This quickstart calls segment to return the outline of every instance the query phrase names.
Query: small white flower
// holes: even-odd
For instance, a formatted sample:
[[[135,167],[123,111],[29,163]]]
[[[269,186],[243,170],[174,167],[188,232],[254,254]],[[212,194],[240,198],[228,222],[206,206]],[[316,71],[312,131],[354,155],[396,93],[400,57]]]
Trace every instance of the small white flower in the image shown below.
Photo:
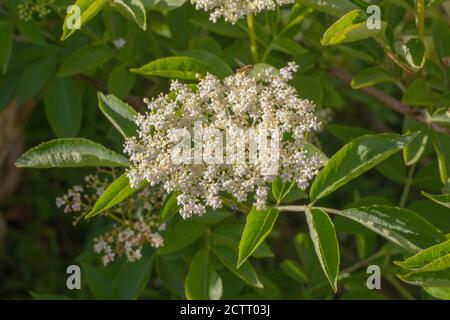
[[[114,46],[118,49],[120,49],[124,47],[126,43],[126,40],[122,38],[120,38],[113,41]]]
[[[210,21],[216,22],[218,18],[223,17],[225,20],[234,24],[238,20],[251,13],[258,13],[264,10],[275,10],[277,5],[281,6],[286,4],[290,4],[296,2],[293,0],[190,0],[195,5],[197,10],[210,11]]]

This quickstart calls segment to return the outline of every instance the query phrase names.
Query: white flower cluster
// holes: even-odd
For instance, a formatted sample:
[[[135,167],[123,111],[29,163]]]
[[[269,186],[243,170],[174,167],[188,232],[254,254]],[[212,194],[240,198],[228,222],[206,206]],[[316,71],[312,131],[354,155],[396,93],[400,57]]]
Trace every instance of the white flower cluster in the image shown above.
[[[94,248],[95,252],[102,255],[102,261],[105,266],[114,261],[117,256],[125,255],[130,263],[138,260],[142,257],[142,248],[145,243],[147,243],[156,248],[163,246],[164,242],[162,237],[159,232],[165,230],[165,224],[160,224],[155,220],[143,221],[145,220],[141,218],[128,226],[121,226],[94,239]]]
[[[180,206],[180,214],[184,218],[205,213],[207,206],[214,208],[221,208],[223,192],[232,195],[239,202],[244,202],[249,194],[255,194],[255,205],[259,208],[264,208],[269,190],[269,184],[275,180],[276,176],[280,176],[284,182],[295,181],[300,189],[305,189],[322,164],[320,158],[309,154],[303,147],[305,134],[316,130],[321,126],[314,112],[314,106],[311,102],[298,98],[295,89],[289,83],[298,67],[295,63],[290,63],[278,72],[273,67],[256,76],[241,71],[222,80],[209,74],[199,82],[197,90],[173,80],[171,87],[173,93],[159,96],[151,101],[147,100],[149,112],[139,115],[135,121],[139,128],[137,137],[128,138],[125,143],[125,152],[129,154],[132,164],[127,174],[134,188],[145,179],[153,186],[162,185],[167,193],[178,192],[177,201]],[[204,131],[217,130],[235,133],[234,137],[227,135],[226,139],[236,139],[238,148],[244,144],[246,160],[250,154],[245,142],[255,137],[242,136],[241,131],[252,132],[268,129],[276,129],[280,131],[279,162],[278,171],[270,175],[262,174],[267,163],[262,162],[234,161],[223,163],[173,163],[171,155],[175,145],[172,132],[177,128],[192,129],[197,121],[201,121]]]
[[[82,186],[76,185],[69,189],[68,189],[67,193],[61,197],[56,197],[56,206],[63,209],[65,213],[77,213],[82,211],[83,207],[82,194],[84,190]]]
[[[218,18],[223,17],[225,21],[233,23],[233,24],[243,17],[251,13],[258,13],[264,10],[275,10],[277,5],[281,6],[287,4],[291,4],[295,2],[294,0],[190,0],[195,5],[197,10],[202,10],[210,12],[210,21],[216,22]]]
[[[140,260],[142,247],[146,242],[155,247],[163,246],[164,242],[160,232],[165,229],[165,224],[159,222],[159,218],[158,213],[162,203],[164,194],[162,188],[151,188],[147,187],[134,195],[127,200],[110,209],[104,216],[113,219],[121,224],[117,226],[115,224],[112,229],[103,235],[95,239],[94,251],[102,255],[103,264],[106,265],[111,262],[117,257],[125,254],[129,262]],[[79,214],[75,219],[74,225],[91,209],[110,183],[109,179],[102,179],[97,175],[86,175],[84,186],[76,185],[69,189],[66,194],[61,197],[56,198],[56,204],[58,208],[63,208],[65,213],[70,213]],[[115,178],[115,172],[106,172],[111,175],[111,179]]]
[[[89,175],[85,177],[85,186],[76,185],[69,189],[66,194],[61,197],[56,197],[56,206],[63,209],[65,213],[80,213],[88,208],[104,191],[108,183],[106,180],[102,180],[96,175]],[[95,194],[90,196],[89,192],[84,192],[88,190],[93,190]]]

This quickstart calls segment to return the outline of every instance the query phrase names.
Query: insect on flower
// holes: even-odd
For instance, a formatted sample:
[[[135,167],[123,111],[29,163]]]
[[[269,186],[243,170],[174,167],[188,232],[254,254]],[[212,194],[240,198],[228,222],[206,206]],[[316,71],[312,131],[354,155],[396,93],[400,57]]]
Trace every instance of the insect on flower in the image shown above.
[[[236,73],[242,73],[247,74],[253,70],[253,65],[245,65],[241,67],[240,66],[237,70],[236,68]]]

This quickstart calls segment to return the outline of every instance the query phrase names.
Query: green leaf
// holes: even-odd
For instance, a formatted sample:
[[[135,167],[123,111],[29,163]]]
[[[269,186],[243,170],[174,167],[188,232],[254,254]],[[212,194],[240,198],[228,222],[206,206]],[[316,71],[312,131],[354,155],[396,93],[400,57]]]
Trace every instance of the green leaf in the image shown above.
[[[134,121],[134,119],[137,115],[137,112],[130,106],[113,95],[105,95],[100,92],[97,93],[98,99],[98,104],[100,109],[106,117],[114,126],[125,138],[135,136],[137,131],[137,126]]]
[[[421,69],[424,65],[426,60],[425,53],[425,46],[423,42],[418,39],[412,38],[407,43],[402,46],[401,51],[402,55],[411,67],[417,70]]]
[[[14,30],[11,22],[4,21],[0,21],[0,66],[3,74],[5,74],[8,66],[9,61],[11,54],[13,42],[13,34]]]
[[[252,208],[251,212],[247,215],[246,222],[239,245],[239,252],[237,265],[238,269],[253,253],[270,233],[278,217],[279,212],[275,209],[263,210],[257,210],[256,208]]]
[[[16,93],[17,100],[18,104],[23,103],[35,97],[46,84],[50,79],[53,75],[56,69],[57,65],[57,61],[55,56],[50,55],[41,59],[34,61],[26,66],[24,70],[21,74],[20,79]]]
[[[121,99],[125,97],[129,93],[135,82],[136,75],[132,73],[123,65],[120,65],[116,67],[109,73],[107,83],[108,91],[112,94],[116,96]]]
[[[187,220],[182,220],[168,230],[164,237],[164,246],[160,248],[158,252],[161,254],[166,254],[174,252],[179,250],[189,245],[199,238],[205,233],[206,229],[205,225],[201,223],[195,221]]]
[[[406,181],[407,178],[406,173],[406,168],[403,163],[402,157],[398,154],[394,154],[383,162],[378,165],[375,169],[383,175],[388,178],[398,183],[403,185]],[[344,143],[348,143],[353,139],[365,135],[372,134],[372,132],[364,128],[356,127],[352,127],[333,124],[328,124],[327,129],[331,134]]]
[[[237,25],[233,25],[224,21],[223,19],[219,19],[216,23],[211,22],[207,16],[203,15],[199,15],[191,20],[194,25],[198,26],[203,30],[209,31],[226,37],[235,38],[243,38],[247,37],[247,33],[243,29]]]
[[[442,271],[428,272],[414,272],[403,275],[397,275],[401,280],[409,284],[418,286],[427,287],[437,287],[442,288],[440,287],[450,288],[450,270],[440,270]]]
[[[381,83],[392,82],[393,80],[391,76],[383,69],[380,67],[374,66],[376,67],[371,67],[363,70],[354,77],[351,83],[351,87],[354,89],[359,89],[375,85]]]
[[[403,134],[410,134],[414,132],[419,132],[417,136],[403,149],[403,157],[404,161],[407,166],[413,165],[419,161],[426,149],[429,139],[428,135],[428,131],[426,125],[418,122],[408,117],[405,117],[403,125]]]
[[[300,55],[305,53],[308,52],[308,51],[295,41],[289,38],[280,38],[275,41],[273,45],[273,49],[290,55]]]
[[[445,65],[444,61],[450,57],[450,27],[446,22],[442,20],[437,18],[433,18],[432,30],[435,48],[438,56],[441,62],[441,63]]]
[[[63,62],[61,67],[58,72],[57,76],[62,77],[67,77],[71,76],[88,71],[100,65],[105,63],[111,59],[114,55],[114,51],[107,46],[103,45],[88,45],[79,49],[74,52]]]
[[[89,212],[86,216],[86,219],[91,218],[109,209],[123,201],[135,193],[143,189],[143,188],[149,184],[146,182],[142,183],[138,188],[132,188],[129,184],[129,180],[126,174],[124,174],[112,182],[102,194],[96,202],[93,208]]]
[[[450,268],[450,240],[431,247],[425,249],[421,251],[415,255],[409,258],[402,262],[398,261],[395,261],[395,265],[396,264],[404,269],[415,272],[424,272],[439,271],[445,269]]]
[[[110,3],[115,9],[123,15],[131,20],[136,22],[141,29],[145,31],[147,27],[146,14],[144,6],[141,0],[116,0]]]
[[[409,209],[419,214],[424,218],[434,225],[439,229],[445,234],[450,233],[450,222],[448,208],[445,207],[430,200],[417,200],[408,205],[408,209]]]
[[[416,106],[434,106],[437,101],[436,94],[432,91],[430,86],[426,80],[422,79],[418,79],[411,84],[406,90],[403,95],[402,102],[405,104]]]
[[[430,119],[429,119],[431,123],[436,124],[447,127],[450,127],[450,112],[448,108],[440,108],[434,112]]]
[[[8,106],[14,97],[14,95],[18,86],[20,77],[17,75],[8,75],[6,76],[1,78],[0,83],[0,112]]]
[[[365,226],[390,241],[412,252],[417,252],[423,249],[447,240],[440,230],[416,213],[411,210],[383,205],[374,205],[363,207],[347,209],[336,213],[359,223]]]
[[[347,13],[335,23],[327,29],[321,41],[322,45],[327,46],[357,41],[373,37],[378,37],[383,35],[387,24],[382,21],[382,29],[369,29],[367,25],[367,20],[364,15],[358,8]]]
[[[333,16],[340,17],[350,11],[359,8],[349,0],[323,0],[319,1],[315,0],[297,0],[296,2],[303,5],[310,7],[318,11],[326,13]]]
[[[149,77],[159,77],[176,78],[184,80],[198,80],[196,75],[205,75],[209,70],[208,66],[199,60],[191,57],[186,57],[180,56],[178,57],[170,57],[158,59],[147,64],[142,67],[130,69],[130,71]]]
[[[61,138],[42,143],[24,153],[16,162],[17,167],[37,168],[90,167],[127,167],[129,163],[128,159],[121,155],[99,144],[83,138]]]
[[[337,292],[337,280],[339,272],[340,256],[338,243],[334,226],[332,221],[326,212],[322,210],[313,208],[305,211],[307,222],[309,227],[310,235],[314,245],[315,250],[321,266],[334,291]]]
[[[445,300],[450,300],[450,288],[434,287],[426,287],[422,288],[424,289],[426,293],[435,298]],[[449,276],[447,274],[447,280]]]
[[[61,37],[61,41],[64,41],[66,39],[76,31],[77,23],[78,21],[80,27],[84,26],[87,22],[94,18],[108,1],[106,0],[77,0],[72,7],[72,11],[68,11],[63,24],[63,33]],[[80,13],[79,17],[78,18],[77,13]],[[78,11],[73,9],[80,9]]]
[[[436,195],[432,195],[422,191],[422,194],[433,201],[439,204],[448,208],[450,208],[450,194]]]
[[[238,269],[236,266],[237,256],[230,248],[223,246],[214,246],[212,249],[214,253],[217,257],[227,269],[248,284],[254,287],[259,288],[264,288],[257,275],[257,274],[252,266],[249,261],[245,261]]]
[[[379,134],[375,135],[368,135],[359,137],[347,144],[342,148],[330,159],[325,167],[316,178],[310,190],[310,199],[314,202],[328,195],[358,176],[374,167],[392,155],[400,150],[416,136],[414,135],[403,136],[394,134]]]
[[[293,280],[301,284],[304,284],[309,282],[308,276],[303,272],[301,266],[296,262],[292,260],[288,259],[286,259],[281,263],[280,267],[287,276]]]
[[[59,78],[52,79],[52,81],[46,91],[44,101],[46,115],[53,132],[57,137],[71,137],[76,136],[81,126],[82,112],[81,96],[74,81],[69,78],[65,79]]]
[[[225,62],[220,58],[213,54],[207,51],[199,50],[187,50],[183,51],[178,51],[177,54],[181,56],[185,56],[190,57],[197,59],[207,65],[209,69],[214,74],[220,78],[224,78],[232,74],[233,72],[232,68]]]
[[[144,247],[142,256],[139,260],[132,263],[125,262],[122,268],[119,269],[118,274],[114,277],[113,286],[114,298],[122,300],[131,299],[137,299],[149,282],[155,255],[155,250],[152,248],[148,248]]]
[[[179,209],[179,207],[177,203],[177,194],[176,192],[172,192],[166,197],[163,204],[161,208],[161,212],[160,217],[162,221],[167,220],[169,219],[177,213]]]
[[[191,262],[190,267],[185,282],[185,292],[187,300],[218,300],[221,298],[223,290],[222,280],[215,270],[210,262],[209,253],[207,248],[203,248],[196,253]]]

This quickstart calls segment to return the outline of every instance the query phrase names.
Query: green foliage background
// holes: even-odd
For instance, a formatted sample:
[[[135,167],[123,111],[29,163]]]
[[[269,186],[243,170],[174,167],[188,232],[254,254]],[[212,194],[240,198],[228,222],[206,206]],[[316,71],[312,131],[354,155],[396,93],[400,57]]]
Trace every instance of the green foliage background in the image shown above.
[[[88,13],[82,16],[82,28],[74,32],[62,27],[71,0],[35,1],[51,11],[40,17],[37,11],[28,21],[17,10],[22,0],[4,0],[0,4],[0,186],[0,251],[0,298],[95,298],[206,299],[218,297],[202,290],[222,284],[222,299],[450,299],[450,245],[445,235],[450,233],[449,193],[450,157],[450,1],[435,0],[355,1],[347,0],[297,0],[294,4],[257,14],[248,25],[244,18],[234,25],[221,21],[211,23],[206,13],[195,10],[194,5],[182,0],[142,0],[142,6],[132,8],[135,15],[126,14],[105,0],[76,1]],[[84,168],[40,170],[18,169],[13,165],[20,153],[43,142],[58,138],[84,137],[122,154],[123,137],[133,132],[127,117],[120,117],[113,112],[128,110],[121,101],[125,101],[139,112],[144,110],[143,97],[153,97],[169,89],[169,77],[195,83],[197,74],[211,72],[223,78],[247,63],[261,69],[267,64],[279,68],[292,60],[300,64],[300,71],[292,82],[301,97],[314,101],[320,110],[332,109],[333,119],[319,136],[321,150],[331,159],[316,180],[309,195],[296,190],[286,193],[281,185],[273,185],[273,204],[285,207],[264,212],[242,208],[238,213],[225,209],[186,222],[174,214],[177,208],[165,208],[170,227],[165,235],[166,247],[157,251],[146,247],[141,261],[128,263],[121,259],[105,269],[92,249],[93,237],[108,226],[100,217],[73,227],[71,217],[57,210],[53,200],[94,169]],[[67,291],[65,268],[71,264],[81,264],[83,272],[82,290]],[[382,268],[382,290],[368,290],[366,267],[373,263]],[[374,30],[366,28],[367,8],[371,3],[381,6],[382,29]],[[16,163],[21,167],[37,167],[35,149]],[[110,155],[108,166],[127,166],[126,158]],[[15,190],[6,190],[9,175],[21,175]],[[363,157],[359,150],[366,145],[370,153]],[[339,160],[350,164],[350,169],[339,165]],[[12,150],[10,141],[21,150]],[[62,167],[53,163],[45,167]]]

